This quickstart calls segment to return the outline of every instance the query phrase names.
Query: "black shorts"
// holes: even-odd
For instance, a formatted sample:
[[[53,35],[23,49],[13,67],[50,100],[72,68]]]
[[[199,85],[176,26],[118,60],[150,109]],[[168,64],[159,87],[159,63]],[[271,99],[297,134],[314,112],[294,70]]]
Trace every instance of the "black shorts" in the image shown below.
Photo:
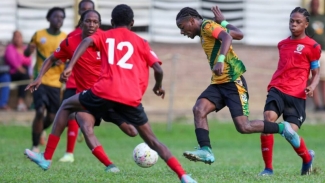
[[[129,106],[127,105],[112,101],[101,98],[93,94],[91,90],[87,90],[82,92],[81,92],[79,96],[79,100],[82,106],[92,114],[94,115],[97,120],[98,117],[102,117],[104,121],[116,122],[118,118],[118,120],[126,121],[130,124],[131,124],[135,126],[139,126],[144,124],[148,122],[148,119],[143,107],[142,108],[142,104],[140,104],[136,107]],[[108,111],[112,109],[113,111]]]
[[[33,92],[33,98],[35,109],[37,110],[43,107],[44,105],[46,108],[47,112],[52,113],[56,113],[58,110],[59,109],[61,100],[60,99],[60,88],[53,87],[41,84],[37,90]]]
[[[76,89],[68,88],[64,91],[63,95],[63,99],[61,100],[63,100],[67,99],[76,94]]]
[[[306,100],[304,99],[298,98],[285,94],[277,89],[275,88],[271,88],[268,93],[265,106],[264,108],[264,112],[267,111],[273,111],[277,113],[278,117],[280,117],[282,113],[284,121],[296,124],[299,128],[305,120],[306,116],[306,111],[305,113],[306,105]]]
[[[216,107],[216,112],[217,112],[226,106],[229,108],[232,118],[234,118],[240,116],[249,116],[249,109],[248,100],[249,98],[247,85],[245,80],[243,76],[240,76],[238,79],[233,82],[226,83],[220,84],[213,84],[209,85],[207,89],[204,91],[202,93],[198,98],[199,99],[204,98],[208,100],[213,103]]]

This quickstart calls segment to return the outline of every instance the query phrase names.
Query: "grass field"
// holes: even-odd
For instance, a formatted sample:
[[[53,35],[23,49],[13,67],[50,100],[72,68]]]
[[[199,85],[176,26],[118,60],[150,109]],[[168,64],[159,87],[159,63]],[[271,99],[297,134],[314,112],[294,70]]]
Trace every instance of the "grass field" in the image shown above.
[[[153,129],[160,140],[166,144],[180,161],[190,175],[199,182],[203,183],[236,182],[311,182],[325,182],[325,160],[324,156],[325,148],[324,144],[325,134],[325,125],[320,125],[314,126],[305,124],[300,131],[300,135],[304,137],[308,147],[315,150],[316,156],[314,167],[314,174],[310,176],[300,176],[301,160],[295,153],[286,141],[281,136],[276,134],[274,152],[274,161],[275,175],[271,177],[258,177],[257,174],[263,169],[263,165],[260,150],[259,134],[247,135],[242,135],[236,132],[234,126],[230,123],[224,123],[210,122],[210,136],[216,160],[215,164],[209,165],[191,162],[181,156],[183,151],[193,149],[197,144],[194,132],[194,128],[192,124],[174,124],[172,132],[167,132],[165,124],[152,124]],[[11,182],[51,182],[55,183],[60,182],[82,182],[89,183],[94,182],[131,183],[168,183],[179,182],[176,175],[170,170],[160,158],[157,164],[151,168],[145,169],[139,167],[133,162],[132,155],[132,150],[139,143],[143,141],[138,137],[130,138],[120,132],[116,126],[107,123],[95,129],[95,131],[109,156],[122,171],[118,174],[110,174],[104,172],[104,166],[96,160],[88,149],[85,143],[77,143],[75,151],[75,162],[71,164],[64,164],[57,161],[63,155],[65,148],[65,133],[54,156],[51,169],[45,172],[33,163],[26,159],[23,155],[23,150],[31,145],[31,137],[30,127],[14,126],[0,126],[0,183]]]

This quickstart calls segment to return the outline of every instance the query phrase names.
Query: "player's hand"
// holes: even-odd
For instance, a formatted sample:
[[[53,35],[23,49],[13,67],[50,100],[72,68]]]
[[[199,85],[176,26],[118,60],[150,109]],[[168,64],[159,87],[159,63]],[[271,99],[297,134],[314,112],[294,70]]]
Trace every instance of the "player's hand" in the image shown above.
[[[72,68],[71,68],[68,66],[62,73],[61,75],[64,75],[61,77],[68,78],[70,76],[72,72]]]
[[[36,45],[32,43],[30,43],[29,46],[29,52],[32,53],[36,50]]]
[[[305,90],[306,95],[310,97],[313,97],[314,88],[313,88],[310,86],[308,86]]]
[[[60,65],[64,63],[60,60],[57,60],[55,63],[55,65],[59,66]]]
[[[31,92],[32,93],[37,90],[41,83],[41,78],[38,78],[38,77],[24,89],[26,90],[24,91],[30,90]]]
[[[165,90],[163,89],[161,85],[155,85],[153,89],[153,91],[157,96],[161,96],[162,99],[164,99],[165,94]]]
[[[63,83],[67,82],[68,78],[69,77],[64,76],[62,72],[60,75],[60,77],[59,81],[62,83]]]
[[[224,67],[224,63],[222,62],[217,62],[213,68],[212,72],[213,71],[217,76],[219,76],[223,74]]]
[[[215,22],[219,24],[221,24],[222,21],[226,19],[225,18],[218,6],[214,6],[216,7],[212,7],[211,9],[215,17],[214,18]]]

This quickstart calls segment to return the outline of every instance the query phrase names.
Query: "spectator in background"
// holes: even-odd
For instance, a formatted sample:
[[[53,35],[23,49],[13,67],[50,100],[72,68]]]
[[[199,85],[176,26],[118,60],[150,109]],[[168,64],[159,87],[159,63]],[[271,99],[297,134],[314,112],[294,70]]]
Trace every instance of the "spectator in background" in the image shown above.
[[[31,58],[29,57],[24,56],[24,49],[27,47],[23,44],[22,33],[18,31],[14,31],[12,41],[7,47],[5,53],[4,57],[6,62],[10,67],[10,71],[9,72],[11,77],[11,81],[15,81],[28,80],[31,78],[29,74],[29,69],[31,66]],[[18,101],[17,110],[20,111],[26,111],[27,107],[24,100],[26,95],[25,91],[24,90],[27,85],[19,85],[18,88]]]
[[[8,107],[8,102],[10,91],[10,90],[9,86],[0,86],[0,110],[10,110],[9,105]],[[0,61],[0,85],[6,83],[10,82],[10,78],[9,71],[10,68],[6,65],[5,65],[4,61],[1,56]]]
[[[325,16],[320,14],[319,15],[319,10],[320,4],[319,0],[311,0],[310,7],[311,16],[309,18],[309,25],[307,29],[307,31],[310,35],[317,43],[321,45],[322,53],[320,59],[320,82],[314,91],[314,95],[313,99],[315,106],[315,111],[321,111],[325,110],[325,57],[325,26]]]

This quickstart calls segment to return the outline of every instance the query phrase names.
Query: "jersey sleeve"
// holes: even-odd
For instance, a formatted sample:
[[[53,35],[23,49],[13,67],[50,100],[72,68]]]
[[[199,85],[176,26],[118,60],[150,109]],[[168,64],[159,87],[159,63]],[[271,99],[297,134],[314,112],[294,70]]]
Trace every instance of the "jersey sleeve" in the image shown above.
[[[65,40],[61,42],[59,46],[53,54],[55,58],[59,59],[64,62],[65,62],[69,59],[71,59],[71,56],[68,51],[68,45],[67,47],[68,38],[65,39]]]
[[[221,31],[225,31],[228,32],[228,30],[227,29],[222,27],[221,25],[216,23],[212,21],[207,21],[203,22],[203,23],[201,32],[207,36],[212,37],[213,37],[217,39],[218,36]]]
[[[155,63],[157,62],[161,65],[162,63],[158,57],[155,53],[150,47],[149,43],[148,42],[144,40],[145,47],[144,52],[144,57],[147,63],[150,67]]]
[[[321,55],[321,48],[320,44],[317,43],[315,44],[311,47],[311,50],[309,56],[309,62],[311,62],[319,60]]]
[[[101,42],[101,35],[105,33],[102,31],[97,31],[96,33],[89,37],[93,39],[93,43],[95,47],[99,50],[100,50]]]

